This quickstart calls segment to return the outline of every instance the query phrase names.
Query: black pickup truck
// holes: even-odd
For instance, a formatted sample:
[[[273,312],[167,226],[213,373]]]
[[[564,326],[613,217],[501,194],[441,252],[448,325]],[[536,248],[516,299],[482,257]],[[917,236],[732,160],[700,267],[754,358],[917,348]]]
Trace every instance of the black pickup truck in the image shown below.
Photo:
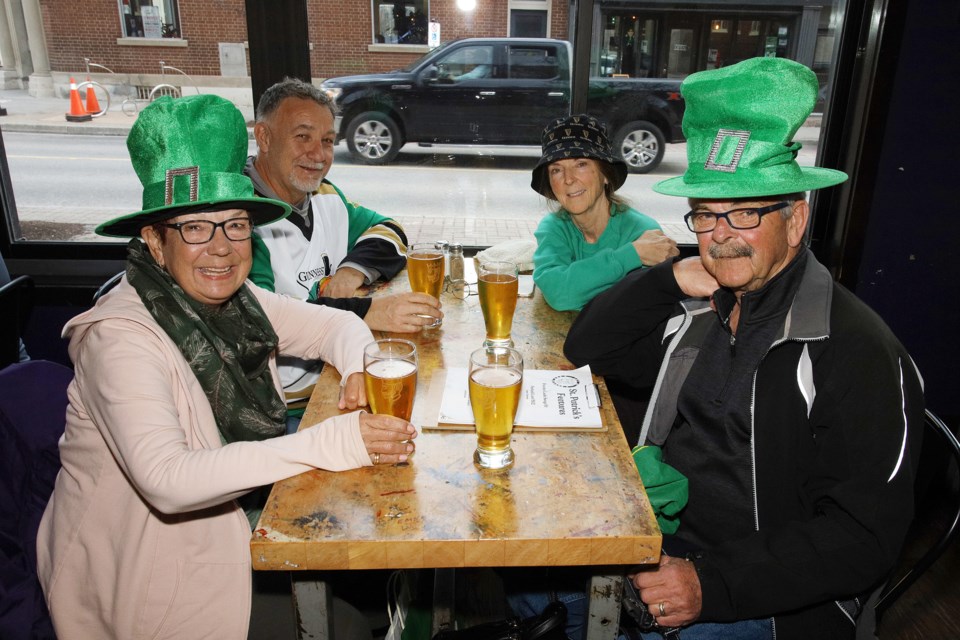
[[[387,73],[330,78],[321,87],[335,101],[338,112],[338,140],[345,139],[353,156],[366,164],[383,164],[392,161],[405,143],[440,144],[539,145],[542,128],[552,120],[569,112],[571,77],[571,45],[565,41],[548,39],[476,38],[457,40],[441,45],[405,68]],[[586,110],[607,122],[615,152],[621,155],[632,173],[648,173],[661,162],[666,142],[684,142],[681,127],[683,104],[679,89],[680,81],[666,78],[591,78]]]

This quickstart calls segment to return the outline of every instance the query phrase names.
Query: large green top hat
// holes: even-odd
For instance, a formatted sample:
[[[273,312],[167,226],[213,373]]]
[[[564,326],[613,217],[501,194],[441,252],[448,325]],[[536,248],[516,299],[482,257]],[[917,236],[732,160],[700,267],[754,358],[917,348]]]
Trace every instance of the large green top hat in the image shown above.
[[[95,228],[98,234],[117,237],[137,237],[142,227],[190,212],[242,209],[247,211],[255,225],[266,224],[288,216],[292,208],[281,201],[255,197],[251,180],[242,173],[249,145],[244,117],[231,102],[214,95],[199,95],[176,99],[165,97],[153,102],[142,111],[127,137],[127,145],[134,168],[143,186],[143,210],[104,223]]]
[[[795,158],[802,144],[793,141],[793,136],[811,113],[817,98],[818,84],[815,74],[804,65],[783,58],[753,58],[725,68],[692,74],[683,81],[681,89],[686,105],[683,121],[683,131],[687,139],[688,169],[684,175],[656,183],[652,188],[659,193],[693,198],[728,199],[788,194],[835,185],[848,179],[845,173],[831,169],[799,166]]]

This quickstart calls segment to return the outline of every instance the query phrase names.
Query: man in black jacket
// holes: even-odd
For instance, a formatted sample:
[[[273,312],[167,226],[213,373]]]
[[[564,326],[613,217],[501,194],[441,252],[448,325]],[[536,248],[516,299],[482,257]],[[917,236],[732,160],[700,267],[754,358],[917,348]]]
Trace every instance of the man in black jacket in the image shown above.
[[[683,627],[681,638],[852,638],[863,599],[881,584],[896,560],[912,515],[913,480],[923,424],[922,381],[907,353],[878,316],[832,278],[803,243],[809,212],[804,192],[841,183],[847,176],[835,170],[797,166],[793,136],[812,110],[818,87],[814,74],[804,66],[784,59],[757,58],[723,69],[690,75],[683,84],[689,167],[685,175],[655,184],[657,192],[688,197],[692,209],[684,218],[697,237],[701,255],[632,274],[588,305],[571,328],[564,351],[572,362],[636,387],[653,386],[653,394],[639,441],[663,447],[664,461],[688,476],[689,501],[658,565],[630,576],[660,626]]]

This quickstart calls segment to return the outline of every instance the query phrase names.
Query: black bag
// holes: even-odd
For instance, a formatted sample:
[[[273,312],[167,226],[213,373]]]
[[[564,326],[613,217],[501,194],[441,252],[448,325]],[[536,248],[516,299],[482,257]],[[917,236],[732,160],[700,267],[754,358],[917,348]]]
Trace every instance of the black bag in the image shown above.
[[[433,636],[433,640],[566,640],[565,632],[567,613],[565,605],[560,602],[551,602],[540,615],[524,619],[514,618],[476,625],[465,629],[455,630],[442,630]]]

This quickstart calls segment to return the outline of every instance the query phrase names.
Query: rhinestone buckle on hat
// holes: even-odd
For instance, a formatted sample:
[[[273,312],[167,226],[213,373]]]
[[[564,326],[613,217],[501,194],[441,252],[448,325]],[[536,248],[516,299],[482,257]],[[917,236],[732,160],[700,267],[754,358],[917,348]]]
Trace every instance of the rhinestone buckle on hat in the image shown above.
[[[704,165],[704,169],[731,173],[735,173],[737,169],[747,143],[751,135],[749,131],[721,129],[718,132],[712,145]],[[718,153],[723,142],[728,137],[734,137],[738,139],[736,148],[729,163],[725,164],[720,164],[716,162]]]
[[[166,170],[165,181],[164,201],[165,205],[169,205],[174,204],[174,181],[176,177],[185,175],[189,176],[189,202],[196,202],[198,198],[199,170],[199,166],[194,166]]]

